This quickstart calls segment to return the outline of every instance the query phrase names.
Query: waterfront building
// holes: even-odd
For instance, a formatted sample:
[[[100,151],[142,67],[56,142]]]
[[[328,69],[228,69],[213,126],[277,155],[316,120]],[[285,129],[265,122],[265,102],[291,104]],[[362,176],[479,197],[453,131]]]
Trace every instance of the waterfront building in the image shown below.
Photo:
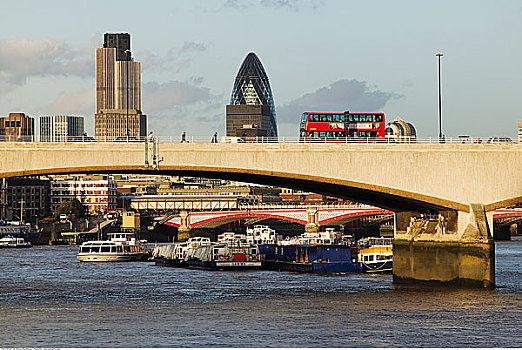
[[[147,132],[146,115],[142,114],[141,99],[141,63],[133,60],[130,48],[130,35],[126,33],[105,33],[103,48],[96,48],[95,56],[96,98],[95,131],[95,136],[97,140],[111,141],[120,137],[130,137],[134,138],[145,137]]]
[[[50,202],[50,181],[47,179],[41,179],[38,177],[15,177],[11,178],[4,178],[0,183],[0,220],[15,221],[33,221],[37,218],[42,218],[51,215]]]
[[[325,195],[286,188],[281,188],[280,198],[282,202],[296,204],[314,205],[329,204],[343,204],[347,203],[343,199]]]
[[[385,138],[392,138],[398,140],[408,140],[416,138],[416,130],[414,126],[410,123],[403,120],[398,116],[396,119],[389,123],[387,125],[385,129]]]
[[[0,117],[0,141],[34,141],[34,118],[28,116],[23,113],[17,112],[19,113],[9,113],[9,116],[5,117]]]
[[[54,176],[51,182],[51,208],[54,213],[62,202],[76,198],[86,207],[90,213],[104,213],[116,209],[117,197],[117,187],[116,182],[111,176],[105,175],[98,175],[86,176],[78,175],[72,176]]]
[[[77,116],[58,115],[56,116],[40,116],[40,141],[45,142],[63,142],[80,140],[84,133],[84,118]]]
[[[263,66],[255,53],[250,52],[246,57],[240,67],[235,80],[231,96],[230,104],[226,106],[226,136],[243,137],[278,137],[276,118],[275,105],[268,77]]]

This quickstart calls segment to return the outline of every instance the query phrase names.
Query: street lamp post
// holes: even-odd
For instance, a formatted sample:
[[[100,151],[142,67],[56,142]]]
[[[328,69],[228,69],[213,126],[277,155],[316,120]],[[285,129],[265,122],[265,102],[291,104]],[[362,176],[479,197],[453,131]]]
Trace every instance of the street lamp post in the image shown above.
[[[438,58],[438,101],[439,121],[439,142],[442,142],[444,137],[442,132],[441,111],[441,72],[440,59],[443,54],[441,53],[437,53],[436,55]]]

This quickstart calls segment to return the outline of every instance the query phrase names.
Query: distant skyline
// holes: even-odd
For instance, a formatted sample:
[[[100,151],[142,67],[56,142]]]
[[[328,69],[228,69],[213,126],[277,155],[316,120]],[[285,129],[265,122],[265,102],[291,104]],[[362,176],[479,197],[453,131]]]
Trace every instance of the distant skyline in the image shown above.
[[[300,115],[304,110],[385,112],[388,123],[398,116],[415,125],[419,136],[438,136],[437,52],[442,52],[442,125],[445,136],[516,136],[517,120],[521,119],[521,75],[522,49],[519,36],[522,31],[522,4],[518,1],[392,1],[296,0],[120,1],[93,0],[88,2],[3,0],[0,18],[3,25],[0,37],[0,117],[15,112],[23,112],[35,118],[44,115],[76,115],[85,117],[86,131],[92,136],[94,129],[94,49],[103,45],[103,33],[130,33],[132,56],[142,63],[143,112],[148,115],[148,130],[158,135],[179,136],[184,130],[189,135],[210,137],[215,131],[224,136],[225,110],[238,69],[248,52],[256,52],[268,75],[273,93],[280,136],[297,136]]]

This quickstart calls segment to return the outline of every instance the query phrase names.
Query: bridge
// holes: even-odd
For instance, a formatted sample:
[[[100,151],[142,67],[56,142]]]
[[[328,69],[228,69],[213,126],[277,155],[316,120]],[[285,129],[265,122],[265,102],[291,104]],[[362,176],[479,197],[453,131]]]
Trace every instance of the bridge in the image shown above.
[[[308,231],[317,231],[322,226],[338,226],[362,218],[372,223],[380,223],[393,220],[393,212],[372,206],[362,205],[290,205],[282,203],[278,204],[246,204],[230,210],[223,210],[219,208],[212,210],[201,211],[183,208],[178,213],[159,218],[160,223],[182,230],[189,230],[193,228],[213,228],[242,219],[277,219],[295,223],[305,226]],[[522,208],[517,209],[498,209],[493,212],[494,227],[507,226],[522,221]]]
[[[182,211],[177,215],[173,215],[163,222],[166,225],[175,227],[181,230],[189,230],[193,228],[215,228],[228,223],[242,219],[277,219],[297,223],[305,226],[308,231],[317,231],[320,226],[336,226],[361,218],[365,218],[375,220],[379,222],[393,220],[393,212],[383,209],[367,206],[342,206],[332,207],[311,206],[307,207],[301,207],[281,209],[253,209],[226,211],[212,211],[194,212]]]
[[[72,173],[138,173],[197,176],[226,179],[292,188],[344,198],[376,206],[396,212],[394,254],[394,283],[420,282],[475,283],[487,287],[494,286],[494,245],[491,235],[493,210],[522,202],[522,145],[513,143],[497,144],[319,144],[253,143],[237,144],[185,143],[108,143],[94,142],[76,143],[6,142],[0,145],[0,177]]]

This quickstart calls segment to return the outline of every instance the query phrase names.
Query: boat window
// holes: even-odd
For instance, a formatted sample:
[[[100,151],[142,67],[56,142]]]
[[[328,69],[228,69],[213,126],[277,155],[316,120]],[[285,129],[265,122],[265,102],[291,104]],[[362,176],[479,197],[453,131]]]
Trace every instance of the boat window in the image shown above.
[[[109,252],[110,252],[110,246],[101,246],[101,247],[100,251],[104,253]]]
[[[252,255],[253,254],[257,254],[257,252],[255,248],[251,250]]]
[[[97,253],[99,252],[99,248],[101,247],[98,246],[91,246],[90,248],[90,252],[93,253]]]

